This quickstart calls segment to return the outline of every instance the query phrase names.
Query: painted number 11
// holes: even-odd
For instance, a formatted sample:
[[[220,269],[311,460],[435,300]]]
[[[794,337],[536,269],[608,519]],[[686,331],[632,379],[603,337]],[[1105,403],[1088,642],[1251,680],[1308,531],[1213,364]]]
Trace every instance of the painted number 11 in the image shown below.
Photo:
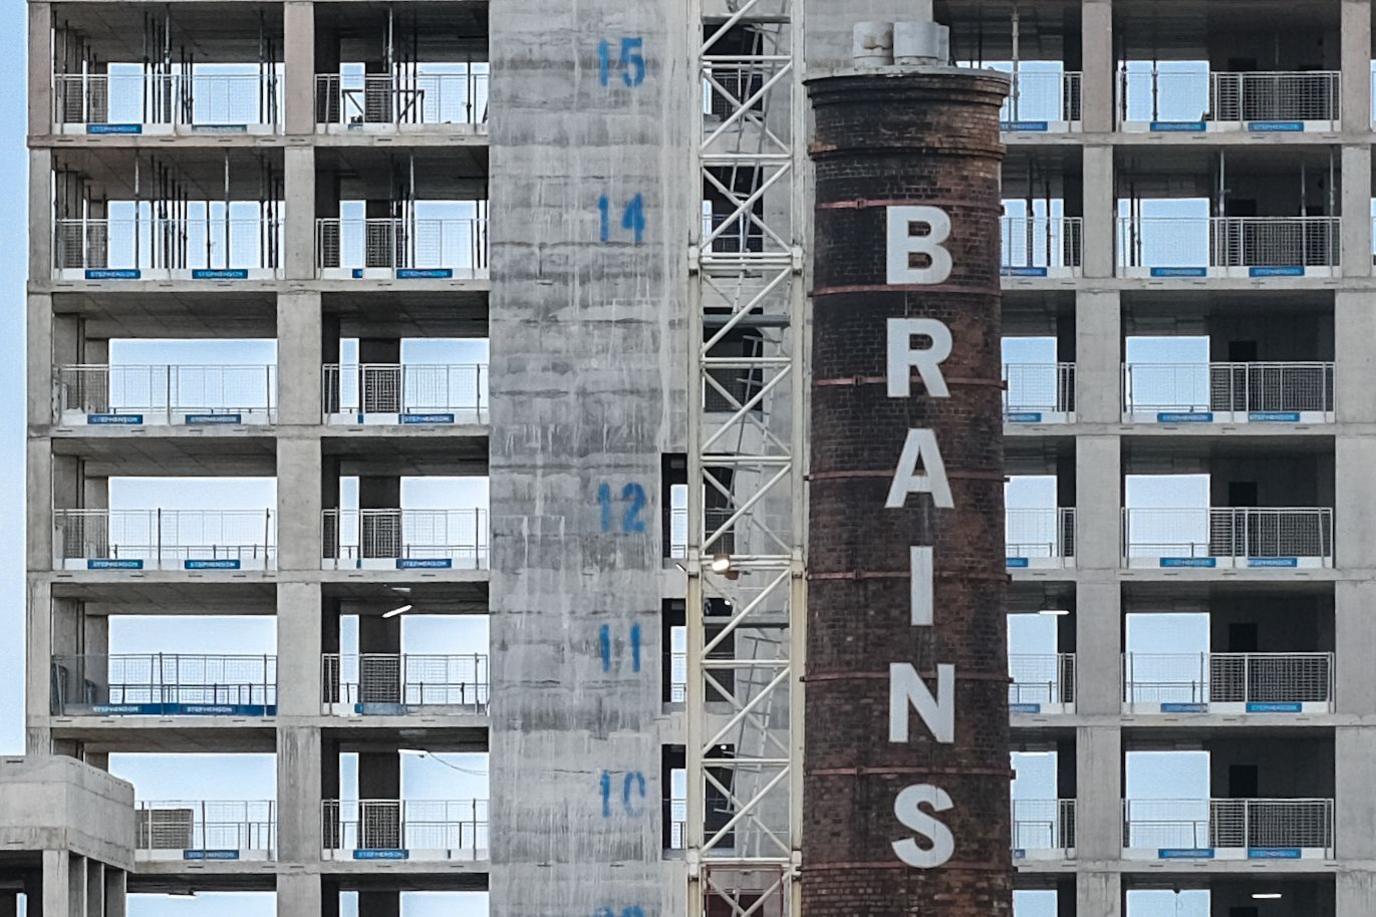
[[[602,86],[609,86],[613,70],[621,70],[621,81],[628,87],[637,87],[644,82],[646,75],[646,64],[643,52],[644,39],[640,37],[624,37],[620,39],[619,57],[614,63],[612,59],[612,43],[605,39],[599,42],[598,48],[599,64],[599,81]]]

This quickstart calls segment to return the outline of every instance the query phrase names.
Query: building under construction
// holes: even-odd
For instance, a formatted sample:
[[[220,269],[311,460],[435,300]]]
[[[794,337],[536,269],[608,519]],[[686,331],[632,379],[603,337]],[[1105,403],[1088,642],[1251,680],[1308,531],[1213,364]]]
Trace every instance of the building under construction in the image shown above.
[[[280,917],[424,915],[436,900],[458,917],[784,917],[894,913],[999,917],[1010,868],[1015,917],[1370,917],[1376,906],[1376,400],[1373,214],[1373,26],[1370,0],[777,0],[28,0],[27,603],[26,758],[0,760],[0,916],[137,917],[155,895],[274,895]],[[877,316],[934,316],[952,328],[949,405],[914,375],[908,402],[882,397],[882,353],[840,346],[874,304]],[[927,203],[952,215],[952,283],[885,292],[883,213]],[[921,770],[955,798],[954,856],[924,876],[901,872],[942,844],[893,820],[875,831],[833,813],[887,812]],[[917,698],[954,662],[953,752],[921,703],[904,728],[913,756],[896,753],[885,691],[863,684],[908,639]],[[881,505],[910,426],[939,437],[960,516],[911,498],[898,517]],[[906,614],[919,547],[933,548],[935,637],[912,636]],[[886,107],[827,83],[927,72]],[[934,18],[950,30],[912,53],[909,25]],[[902,223],[911,245],[940,229],[931,216]],[[423,762],[452,769],[450,784],[419,779]],[[232,762],[270,761],[267,787]],[[935,262],[905,255],[900,269],[920,278]],[[160,778],[116,779],[155,758]],[[906,836],[921,849],[880,863]]]

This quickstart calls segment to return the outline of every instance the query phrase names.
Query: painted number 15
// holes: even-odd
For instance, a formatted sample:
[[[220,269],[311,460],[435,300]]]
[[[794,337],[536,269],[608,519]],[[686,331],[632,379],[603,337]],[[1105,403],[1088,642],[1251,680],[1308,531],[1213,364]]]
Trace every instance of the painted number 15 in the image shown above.
[[[609,86],[613,69],[620,70],[622,82],[628,87],[636,87],[644,82],[646,75],[646,65],[643,52],[644,39],[640,37],[624,37],[620,39],[619,57],[614,63],[612,59],[612,43],[605,39],[599,42],[598,48],[599,64],[599,81],[602,86]]]

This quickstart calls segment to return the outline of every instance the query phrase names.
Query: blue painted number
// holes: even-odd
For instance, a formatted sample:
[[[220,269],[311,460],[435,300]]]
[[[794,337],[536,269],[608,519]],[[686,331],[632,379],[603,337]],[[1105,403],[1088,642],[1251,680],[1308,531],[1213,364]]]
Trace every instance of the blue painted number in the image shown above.
[[[641,516],[648,502],[645,488],[640,484],[633,481],[624,485],[620,492],[620,500],[628,504],[621,515],[621,528],[624,533],[633,534],[643,534],[646,530],[646,520]],[[613,502],[611,486],[603,481],[597,488],[597,499],[600,511],[600,530],[605,533],[611,532],[613,524],[612,506]]]
[[[619,58],[614,65],[611,58],[611,42],[604,39],[598,44],[599,82],[602,86],[610,86],[612,69],[620,69],[622,82],[628,87],[637,87],[644,82],[646,75],[646,64],[644,56],[644,39],[640,37],[622,37],[620,41]]]
[[[638,771],[629,771],[622,776],[621,785],[622,808],[625,815],[638,816],[643,814],[643,808],[638,804],[647,798],[647,781],[644,774]],[[613,782],[612,773],[603,770],[600,775],[599,782],[602,804],[602,813],[604,818],[610,817],[612,813],[611,799]]]
[[[610,672],[612,667],[613,648],[610,625],[603,624],[599,629],[599,651],[603,672]],[[630,639],[632,658],[632,671],[639,673],[641,669],[641,628],[639,624],[634,624],[630,629]]]
[[[647,222],[643,195],[637,193],[621,212],[620,227],[631,232],[634,244],[642,243]],[[599,237],[602,242],[611,242],[611,205],[608,196],[604,194],[598,198],[599,222]]]

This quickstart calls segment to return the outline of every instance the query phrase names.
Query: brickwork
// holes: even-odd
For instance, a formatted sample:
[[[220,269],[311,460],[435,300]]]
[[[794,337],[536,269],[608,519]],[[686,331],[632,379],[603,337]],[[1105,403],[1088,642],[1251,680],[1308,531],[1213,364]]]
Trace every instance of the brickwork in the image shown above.
[[[831,77],[809,82],[817,123],[812,150],[817,176],[812,412],[803,895],[804,917],[1003,917],[1011,913],[1009,795],[999,290],[999,178],[1002,155],[997,112],[1007,83],[969,71],[934,69]],[[886,212],[888,205],[935,205],[950,214],[953,273],[943,284],[921,287],[886,287]],[[951,397],[930,399],[915,374],[911,399],[889,398],[885,386],[886,320],[890,317],[935,318],[948,325],[955,349],[942,366]],[[939,745],[914,712],[907,744],[888,741],[889,663],[910,662],[935,693],[937,664],[956,666],[955,742]],[[900,862],[892,843],[915,835],[893,813],[899,791],[915,783],[937,785],[949,794],[955,807],[937,816],[955,835],[955,852],[948,862],[930,870]],[[883,508],[908,429],[934,429],[951,485],[955,509],[935,509],[928,495],[910,496],[903,510]],[[934,627],[910,624],[909,546],[934,546]]]

